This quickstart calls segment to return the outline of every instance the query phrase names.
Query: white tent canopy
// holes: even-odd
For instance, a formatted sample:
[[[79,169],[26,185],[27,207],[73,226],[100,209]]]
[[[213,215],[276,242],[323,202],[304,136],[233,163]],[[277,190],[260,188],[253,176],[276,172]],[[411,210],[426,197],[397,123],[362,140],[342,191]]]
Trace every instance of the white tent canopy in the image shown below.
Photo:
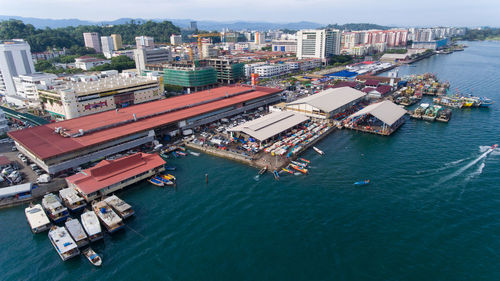
[[[351,115],[348,119],[352,119],[352,118],[366,114],[370,114],[383,122],[388,125],[391,126],[398,120],[406,114],[406,110],[390,101],[386,100],[378,103],[372,104],[357,112]]]

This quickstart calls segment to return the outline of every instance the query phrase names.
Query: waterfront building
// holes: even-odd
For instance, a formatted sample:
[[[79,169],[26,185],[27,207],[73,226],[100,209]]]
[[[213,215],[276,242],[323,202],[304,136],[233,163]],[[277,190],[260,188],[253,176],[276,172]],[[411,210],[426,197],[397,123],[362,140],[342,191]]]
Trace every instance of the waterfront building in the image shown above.
[[[159,64],[171,61],[172,57],[170,48],[166,47],[149,49],[145,48],[139,48],[134,51],[134,59],[138,73],[140,73],[146,69],[146,65],[151,64]]]
[[[339,55],[341,50],[341,32],[338,30],[318,29],[320,30],[309,29],[311,30],[301,30],[297,32],[297,59],[310,58],[314,58],[321,59],[325,64],[328,57],[332,55]]]
[[[102,51],[105,57],[109,59],[110,58],[112,57],[113,50],[115,49],[113,39],[111,36],[101,36],[101,41]]]
[[[272,51],[278,52],[277,51],[283,52],[296,53],[297,53],[297,40],[273,40],[272,43]]]
[[[115,109],[159,99],[163,97],[163,84],[160,79],[151,78],[139,76],[131,77],[127,74],[116,74],[101,78],[94,76],[89,79],[83,78],[82,81],[66,81],[62,84],[46,90],[39,90],[39,95],[43,108],[48,112],[56,119],[70,119],[105,111]]]
[[[182,35],[180,35],[172,34],[170,38],[170,43],[173,45],[181,45],[182,43]]]
[[[84,197],[87,202],[97,199],[122,189],[132,184],[148,178],[165,170],[164,166],[166,163],[158,154],[139,153],[127,156],[114,160],[103,160],[93,167],[82,171],[74,175],[65,178],[69,188],[72,188]]]
[[[83,34],[85,46],[85,47],[89,48],[93,48],[97,53],[101,53],[101,46],[99,40],[99,34],[96,32],[87,32]]]
[[[348,87],[341,87],[339,88],[331,88],[310,96],[308,96],[286,104],[285,110],[290,111],[294,111],[316,119],[327,119],[331,118],[336,114],[342,112],[363,100],[366,95],[364,92]]]
[[[139,37],[135,37],[136,44],[136,48],[139,49],[153,49],[155,48],[154,39],[153,37],[143,36],[137,36]]]
[[[15,142],[16,147],[34,163],[50,174],[57,174],[80,165],[101,159],[114,154],[126,151],[147,143],[151,143],[156,138],[161,139],[165,136],[174,136],[180,134],[183,130],[190,129],[261,107],[271,105],[280,101],[281,97],[281,90],[272,88],[241,85],[221,87],[186,95],[144,103],[115,110],[107,111],[72,119],[11,132],[7,133]]]
[[[108,64],[112,61],[108,60],[89,56],[82,56],[75,59],[75,67],[87,71],[93,68],[93,67],[105,64]]]
[[[280,136],[286,132],[304,123],[310,118],[302,114],[286,111],[276,111],[269,114],[253,120],[252,120],[227,130],[231,133],[231,137],[243,138],[247,141],[250,137],[256,140],[261,144]]]
[[[244,63],[240,63],[236,60],[222,57],[214,58],[207,60],[209,66],[213,67],[217,74],[217,82],[221,84],[233,84],[241,80],[245,80]]]
[[[345,121],[345,127],[352,129],[367,132],[383,135],[390,135],[402,125],[405,121],[406,110],[399,106],[388,100],[384,100],[367,106],[361,110],[349,116]]]
[[[0,41],[0,95],[3,95],[6,102],[15,104],[17,106],[24,106],[22,101],[20,102],[17,95],[15,85],[13,78],[20,75],[31,74],[35,72],[34,66],[30,50],[30,45],[21,39],[15,39],[13,40],[8,40]]]
[[[115,50],[115,51],[123,48],[122,39],[122,38],[120,34],[111,34],[111,37],[113,41],[113,46],[114,46],[113,50]]]
[[[438,40],[422,41],[414,41],[412,44],[412,48],[417,49],[426,49],[436,50],[445,47],[448,43],[448,39],[446,38]]]
[[[20,75],[13,78],[16,89],[17,96],[25,102],[25,106],[36,108],[41,106],[40,101],[38,93],[39,90],[46,90],[50,88],[53,84],[55,79],[57,79],[57,75],[49,73],[34,73],[30,74]]]

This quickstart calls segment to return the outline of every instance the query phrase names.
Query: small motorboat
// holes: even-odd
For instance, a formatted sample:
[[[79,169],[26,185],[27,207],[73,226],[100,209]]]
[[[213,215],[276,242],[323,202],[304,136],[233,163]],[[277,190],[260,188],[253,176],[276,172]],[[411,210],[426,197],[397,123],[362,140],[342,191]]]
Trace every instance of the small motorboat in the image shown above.
[[[200,156],[200,153],[191,151],[189,153],[192,155],[196,156]]]
[[[293,174],[293,172],[285,168],[283,168],[282,171],[285,172],[290,173],[288,174]]]
[[[176,169],[176,167],[165,166],[165,170],[170,171],[175,171]]]
[[[495,144],[491,146],[491,149],[495,149],[498,148],[498,144]]]
[[[149,180],[148,178],[148,182],[154,185],[162,187],[164,186],[164,183],[154,178],[150,178]]]
[[[161,177],[168,180],[175,181],[176,179],[176,177],[170,174],[165,174],[167,175],[161,175]]]
[[[186,153],[181,151],[180,151],[175,152],[179,155],[183,156],[187,156],[187,154]]]
[[[102,260],[100,256],[93,250],[90,247],[86,249],[82,251],[82,252],[87,259],[95,266],[101,266],[102,262]]]
[[[291,163],[292,163],[303,168],[306,168],[307,167],[307,163],[300,162],[296,161],[291,161]]]
[[[158,176],[154,178],[156,180],[165,184],[166,185],[173,185],[174,183],[168,179],[167,179],[162,176],[163,177]]]
[[[261,169],[258,174],[261,175],[265,173],[266,171],[267,173],[268,166],[267,165]]]
[[[159,155],[163,158],[167,159],[170,157],[168,155],[164,153],[160,153]]]
[[[310,163],[310,161],[304,158],[299,158],[299,160],[305,163],[311,164]]]
[[[353,184],[357,186],[366,185],[370,183],[370,180],[361,180],[363,181],[358,181]]]
[[[321,150],[313,146],[313,148],[318,154],[323,155],[324,155],[324,152]]]
[[[307,174],[308,172],[308,170],[299,166],[293,164],[289,164],[291,165],[289,166],[297,171],[302,172],[300,173]]]
[[[273,173],[275,180],[279,180],[280,178],[279,174],[278,174],[277,170],[274,170]]]

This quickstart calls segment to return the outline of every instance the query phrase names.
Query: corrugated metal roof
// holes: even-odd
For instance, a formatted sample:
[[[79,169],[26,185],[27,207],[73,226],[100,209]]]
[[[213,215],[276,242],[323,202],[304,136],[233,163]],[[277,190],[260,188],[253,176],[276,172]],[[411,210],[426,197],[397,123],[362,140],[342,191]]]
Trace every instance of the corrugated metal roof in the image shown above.
[[[403,116],[406,114],[406,110],[390,101],[386,100],[378,103],[372,104],[357,112],[348,117],[351,118],[365,114],[370,114],[390,126],[392,125]]]
[[[287,130],[310,119],[304,115],[286,111],[281,112],[275,112],[251,121],[245,123],[235,127],[228,131],[242,132],[260,141],[266,140],[278,134]]]
[[[331,88],[321,92],[295,101],[288,104],[289,105],[308,104],[321,110],[325,112],[331,112],[347,104],[365,96],[366,94],[361,91],[354,89],[350,87],[342,87],[338,88]]]

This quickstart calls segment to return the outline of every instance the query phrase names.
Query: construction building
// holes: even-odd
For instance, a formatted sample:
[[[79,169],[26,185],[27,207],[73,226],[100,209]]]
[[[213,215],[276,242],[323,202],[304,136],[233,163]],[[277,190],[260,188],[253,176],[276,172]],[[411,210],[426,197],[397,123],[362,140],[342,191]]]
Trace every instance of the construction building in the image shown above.
[[[217,85],[217,73],[214,67],[208,65],[207,61],[204,60],[200,61],[176,61],[163,65],[164,84],[173,85],[183,87],[183,91],[190,93],[211,88]]]
[[[214,68],[217,73],[217,82],[221,84],[233,84],[241,80],[245,80],[245,75],[244,64],[237,61],[233,59],[220,57],[221,58],[216,58],[208,59],[208,65]]]
[[[56,119],[69,119],[124,107],[159,99],[163,97],[163,86],[162,79],[151,78],[139,76],[135,77],[130,77],[125,74],[119,74],[115,74],[101,79],[95,78],[88,81],[77,81],[79,82],[68,81],[50,89],[38,91],[43,108]]]
[[[17,148],[33,162],[50,174],[57,174],[90,162],[99,161],[108,156],[135,148],[146,143],[150,143],[156,138],[179,135],[183,130],[193,128],[264,106],[272,105],[280,100],[282,90],[273,88],[244,86],[225,86],[191,94],[130,106],[125,108],[98,113],[63,121],[10,132],[8,134],[14,141]]]

